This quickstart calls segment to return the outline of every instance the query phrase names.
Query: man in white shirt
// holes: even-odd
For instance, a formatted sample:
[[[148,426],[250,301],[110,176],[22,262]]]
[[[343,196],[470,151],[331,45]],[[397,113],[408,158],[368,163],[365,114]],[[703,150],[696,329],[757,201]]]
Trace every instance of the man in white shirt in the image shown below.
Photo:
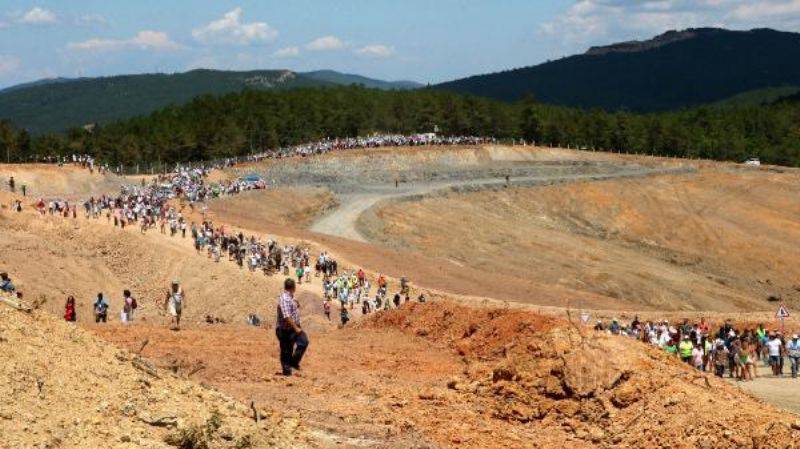
[[[766,344],[768,349],[769,358],[769,362],[772,368],[773,375],[778,376],[780,375],[780,371],[782,355],[782,348],[783,344],[778,335],[773,333]]]

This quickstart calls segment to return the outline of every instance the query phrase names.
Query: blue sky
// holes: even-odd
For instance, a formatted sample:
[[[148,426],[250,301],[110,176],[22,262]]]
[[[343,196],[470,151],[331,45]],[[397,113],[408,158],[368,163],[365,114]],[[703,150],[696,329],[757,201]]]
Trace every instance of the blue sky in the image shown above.
[[[101,76],[126,73],[175,72],[200,67],[237,70],[286,68],[295,70],[332,69],[386,79],[408,79],[432,83],[482,73],[535,64],[585,50],[589,46],[631,39],[645,39],[669,29],[697,26],[723,26],[736,29],[770,27],[790,31],[800,31],[800,0],[385,0],[284,0],[240,1],[138,0],[56,0],[50,1],[0,0],[0,87],[47,77]]]

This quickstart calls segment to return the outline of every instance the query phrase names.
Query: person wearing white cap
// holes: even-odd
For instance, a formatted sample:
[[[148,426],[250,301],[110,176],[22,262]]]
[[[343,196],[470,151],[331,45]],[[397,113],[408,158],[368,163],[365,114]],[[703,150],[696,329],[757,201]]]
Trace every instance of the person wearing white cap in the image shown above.
[[[787,352],[790,359],[791,365],[791,372],[792,378],[797,378],[798,374],[798,363],[800,360],[800,341],[797,334],[794,334],[791,339],[786,346]]]

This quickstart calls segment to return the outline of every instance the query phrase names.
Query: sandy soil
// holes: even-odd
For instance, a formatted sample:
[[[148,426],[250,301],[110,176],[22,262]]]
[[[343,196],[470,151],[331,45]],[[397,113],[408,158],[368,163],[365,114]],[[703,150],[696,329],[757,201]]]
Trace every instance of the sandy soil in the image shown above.
[[[532,447],[627,447],[643,443],[659,447],[775,447],[797,438],[792,415],[780,412],[742,393],[738,388],[690,369],[662,352],[624,338],[600,335],[565,327],[565,322],[522,311],[457,307],[447,302],[427,305],[409,304],[340,330],[317,315],[313,295],[301,295],[302,308],[310,313],[305,325],[313,338],[301,376],[286,380],[277,375],[276,344],[268,326],[266,330],[225,326],[206,326],[176,333],[146,326],[92,327],[100,336],[130,348],[140,347],[143,339],[151,342],[142,353],[166,369],[192,373],[192,378],[214,385],[245,402],[253,401],[296,413],[309,444],[314,447]],[[703,417],[703,426],[695,427],[696,413]]]
[[[86,169],[70,165],[60,167],[50,164],[0,164],[0,190],[8,190],[8,179],[13,175],[19,193],[23,183],[27,188],[27,194],[31,203],[40,197],[72,200],[85,199],[92,195],[98,196],[104,193],[118,193],[121,186],[131,183],[128,179],[112,174],[100,174],[96,171],[91,173]]]
[[[152,364],[136,354],[119,349],[75,326],[48,314],[39,312],[28,315],[0,305],[0,377],[0,448],[112,448],[119,449],[188,447],[177,438],[196,428],[205,428],[213,415],[217,416],[218,429],[197,438],[193,447],[221,448],[303,446],[303,437],[292,419],[270,414],[260,425],[255,422],[246,406],[217,391],[154,368]]]
[[[28,300],[60,316],[66,294],[78,296],[80,325],[130,352],[122,351],[39,311],[31,321],[12,311],[0,320],[1,375],[10,379],[0,403],[0,436],[25,448],[68,429],[62,447],[161,447],[169,429],[145,430],[149,424],[131,420],[124,403],[133,399],[147,416],[177,409],[183,424],[203,423],[213,407],[221,408],[233,429],[211,447],[232,447],[251,426],[246,405],[252,400],[266,418],[252,433],[277,446],[418,448],[551,447],[791,447],[800,435],[796,417],[757,400],[738,388],[686,368],[660,351],[626,339],[594,334],[565,321],[528,310],[544,305],[660,312],[667,310],[761,311],[774,308],[763,296],[775,292],[792,306],[797,252],[797,174],[792,171],[741,171],[730,165],[699,162],[699,174],[450,194],[385,206],[366,225],[383,231],[385,240],[369,243],[315,233],[297,225],[311,223],[332,201],[329,191],[282,187],[212,203],[210,217],[216,222],[330,251],[346,265],[411,278],[414,286],[436,290],[429,305],[410,304],[339,329],[321,316],[320,279],[301,285],[298,295],[311,345],[300,377],[278,377],[277,345],[271,329],[282,276],[268,277],[196,255],[188,239],[117,229],[103,220],[71,220],[0,210],[0,270],[9,271]],[[398,149],[397,172],[427,162],[472,166],[490,161],[524,159],[618,161],[648,167],[674,166],[672,161],[568,151],[496,148],[458,149],[452,154],[430,149]],[[119,312],[121,289],[131,288],[142,306],[132,326],[88,324],[90,302],[97,291],[110,292],[112,318]],[[167,283],[179,276],[187,291],[186,328],[172,333],[159,303]],[[745,386],[769,401],[793,410],[797,401],[787,383],[765,379]],[[157,384],[140,392],[141,369],[132,365],[139,351],[143,361],[159,366]],[[321,164],[362,166],[370,167],[354,153],[323,156]],[[244,327],[244,316],[255,311],[265,319],[265,328]],[[114,432],[101,433],[89,416],[112,421]],[[32,422],[26,412],[44,405],[55,409]],[[391,151],[370,150],[371,161],[392,159]],[[206,314],[224,319],[226,324],[202,325]],[[65,384],[65,378],[96,387],[87,391]],[[769,318],[769,312],[757,312],[749,320]],[[225,393],[206,393],[198,382]],[[515,300],[520,307],[502,306],[502,300]],[[12,197],[0,191],[0,203],[7,204]]]
[[[327,189],[310,187],[294,187],[249,191],[233,197],[225,197],[210,201],[209,210],[212,215],[225,216],[243,211],[249,211],[247,217],[240,221],[239,225],[246,228],[259,228],[265,224],[275,226],[284,226],[304,228],[317,218],[328,210],[336,207],[338,201]]]
[[[513,277],[600,295],[631,308],[666,310],[756,311],[774,308],[767,300],[770,296],[797,305],[800,252],[800,204],[796,200],[800,187],[798,174],[752,172],[703,169],[700,173],[657,177],[464,194],[391,204],[376,211],[370,220],[362,220],[362,229],[372,240],[390,247],[409,248],[487,272],[500,272]]]

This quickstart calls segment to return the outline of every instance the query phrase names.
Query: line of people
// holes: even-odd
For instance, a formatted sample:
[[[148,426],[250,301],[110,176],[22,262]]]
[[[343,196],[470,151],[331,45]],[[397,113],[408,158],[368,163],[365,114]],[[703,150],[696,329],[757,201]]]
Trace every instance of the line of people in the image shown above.
[[[715,333],[704,317],[692,324],[688,318],[676,325],[670,325],[669,321],[663,320],[659,322],[641,321],[637,317],[629,323],[623,323],[615,318],[608,323],[598,320],[594,326],[595,330],[640,340],[662,349],[697,369],[703,371],[712,372],[719,377],[727,376],[743,381],[751,381],[757,377],[756,364],[760,362],[769,367],[773,376],[783,378],[785,361],[789,359],[791,378],[797,378],[800,373],[800,336],[793,334],[790,338],[777,329],[769,330],[762,323],[754,328],[742,327],[736,328],[730,320],[726,320]]]

